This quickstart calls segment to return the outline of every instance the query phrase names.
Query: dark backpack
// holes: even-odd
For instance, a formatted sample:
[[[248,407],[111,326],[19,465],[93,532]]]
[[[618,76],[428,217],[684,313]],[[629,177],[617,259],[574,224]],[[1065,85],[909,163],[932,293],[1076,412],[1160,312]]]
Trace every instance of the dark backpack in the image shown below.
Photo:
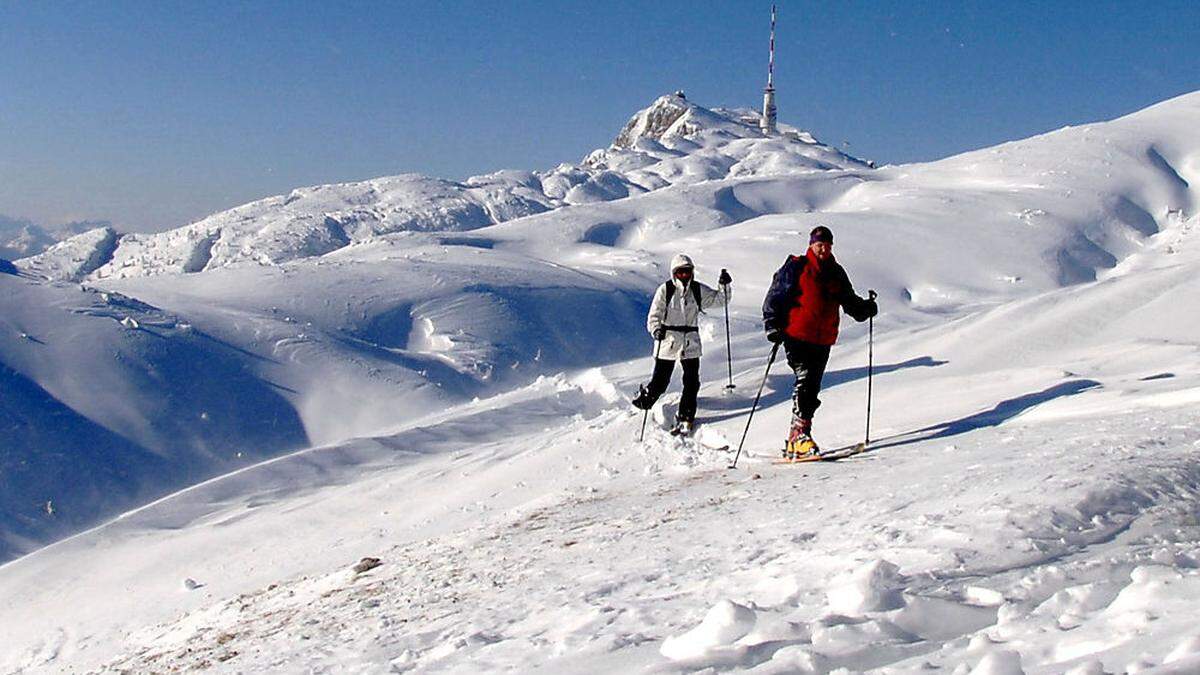
[[[690,287],[699,312],[704,314],[701,303],[701,293],[699,285],[693,280],[689,285]],[[670,305],[669,304],[676,290],[672,281],[666,281],[664,286],[666,305]]]

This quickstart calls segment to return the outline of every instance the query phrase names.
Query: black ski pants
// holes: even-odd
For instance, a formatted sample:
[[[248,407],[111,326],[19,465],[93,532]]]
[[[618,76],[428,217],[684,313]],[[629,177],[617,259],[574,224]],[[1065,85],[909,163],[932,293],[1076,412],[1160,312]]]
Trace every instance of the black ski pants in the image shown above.
[[[700,384],[699,366],[700,358],[693,358],[681,359],[683,391],[676,417],[680,420],[694,421],[697,404],[697,397]],[[675,360],[661,359],[656,359],[651,380],[645,389],[651,402],[656,401],[666,390],[669,385],[675,364]]]
[[[785,338],[784,345],[787,362],[796,377],[793,392],[793,416],[810,420],[821,403],[818,396],[830,353],[830,346]]]

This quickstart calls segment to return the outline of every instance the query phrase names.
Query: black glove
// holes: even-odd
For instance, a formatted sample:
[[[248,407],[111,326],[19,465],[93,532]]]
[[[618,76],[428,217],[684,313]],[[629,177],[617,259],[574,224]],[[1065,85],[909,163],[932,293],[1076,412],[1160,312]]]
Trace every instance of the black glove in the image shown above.
[[[662,341],[667,336],[667,330],[664,326],[660,326],[655,328],[652,335],[656,341]]]
[[[766,337],[768,341],[774,344],[778,344],[782,342],[784,338],[783,332],[776,328],[769,328],[766,333]]]
[[[878,307],[876,301],[873,299],[868,299],[863,304],[863,313],[866,318],[872,318],[878,314]]]
[[[732,282],[732,278],[725,269],[722,269],[719,277],[718,284],[721,285],[727,285]]]
[[[874,299],[875,295],[872,290],[868,299],[855,298],[850,302],[845,305],[846,312],[857,322],[863,322],[878,314],[878,307]]]

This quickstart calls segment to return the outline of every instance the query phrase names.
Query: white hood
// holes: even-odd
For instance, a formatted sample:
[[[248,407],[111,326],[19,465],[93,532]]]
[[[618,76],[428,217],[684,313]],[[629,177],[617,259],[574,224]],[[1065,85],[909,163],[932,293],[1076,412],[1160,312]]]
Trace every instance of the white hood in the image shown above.
[[[682,267],[694,268],[693,262],[689,256],[682,254],[676,254],[671,260],[670,264],[672,275],[678,269]]]

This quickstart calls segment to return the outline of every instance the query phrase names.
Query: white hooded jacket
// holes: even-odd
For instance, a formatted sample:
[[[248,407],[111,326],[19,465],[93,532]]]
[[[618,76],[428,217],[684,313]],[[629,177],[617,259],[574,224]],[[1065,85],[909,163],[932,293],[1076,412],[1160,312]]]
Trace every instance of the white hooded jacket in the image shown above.
[[[679,253],[671,259],[671,283],[676,287],[669,303],[667,302],[665,284],[659,285],[652,301],[647,318],[647,330],[652,334],[661,326],[697,328],[699,315],[702,309],[707,309],[731,297],[731,289],[727,284],[719,291],[693,279],[688,283],[696,284],[699,289],[700,306],[697,306],[695,291],[674,278],[675,271],[682,267],[694,267],[690,257]],[[697,358],[702,354],[700,335],[696,330],[684,331],[668,330],[659,350],[657,358],[669,360]]]

